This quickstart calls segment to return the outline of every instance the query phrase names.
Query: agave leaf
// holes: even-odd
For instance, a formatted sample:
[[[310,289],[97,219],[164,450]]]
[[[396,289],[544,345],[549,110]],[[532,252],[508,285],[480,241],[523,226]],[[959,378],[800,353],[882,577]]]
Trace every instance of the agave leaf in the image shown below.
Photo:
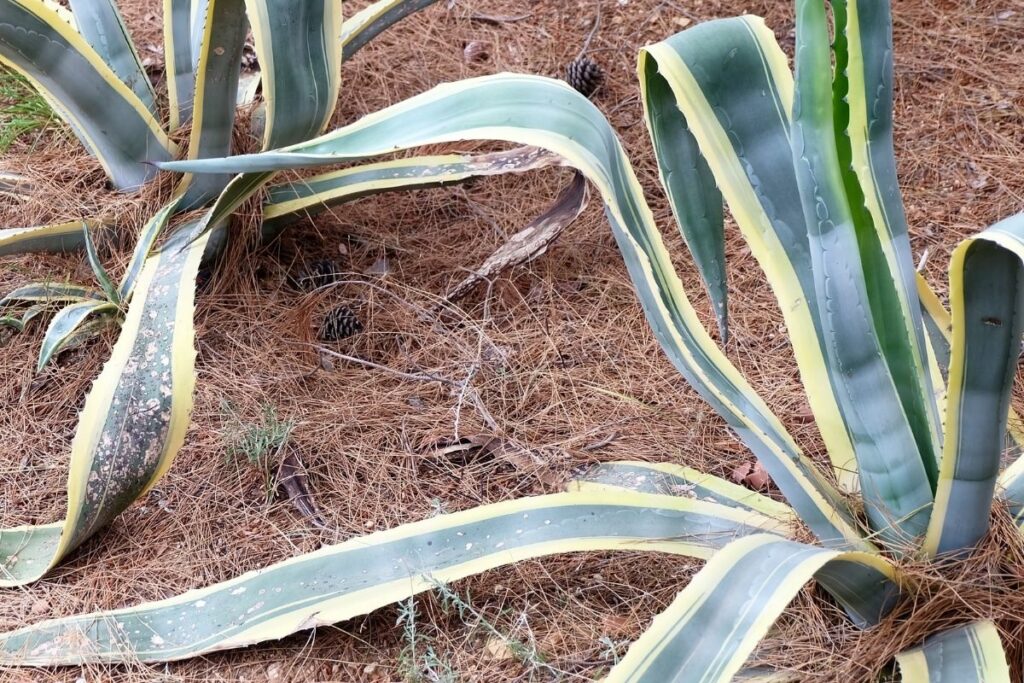
[[[316,139],[274,152],[229,158],[160,163],[161,168],[193,172],[239,172],[192,233],[198,235],[225,218],[272,177],[276,169],[318,166],[389,153],[414,146],[479,138],[534,145],[551,151],[587,177],[602,197],[607,215],[653,330],[672,362],[738,433],[764,464],[797,512],[825,543],[871,548],[861,537],[846,502],[801,452],[787,431],[705,331],[679,280],[625,153],[606,120],[590,102],[562,82],[539,77],[503,74],[443,85]],[[535,116],[543,108],[546,117]]]
[[[81,35],[42,0],[0,0],[0,60],[26,77],[70,126],[85,146],[98,160],[115,185],[123,190],[137,188],[156,173],[156,168],[141,162],[173,158],[175,148],[145,104],[125,85]]]
[[[931,636],[921,646],[899,653],[896,658],[903,683],[936,683],[954,680],[958,683],[1011,683],[1010,672],[998,630],[992,621],[979,621]]]
[[[65,283],[43,282],[38,282],[24,285],[15,289],[0,300],[0,306],[12,302],[76,303],[90,300],[99,301],[107,300],[103,293],[87,287]]]
[[[72,444],[68,492],[68,514],[65,520],[50,524],[0,530],[0,586],[13,586],[33,582],[150,488],[164,474],[182,444],[191,408],[194,383],[194,330],[192,322],[195,278],[206,241],[205,237],[184,248],[177,241],[150,257],[140,276],[119,337],[109,359],[87,397]]]
[[[714,555],[673,602],[630,647],[626,655],[604,680],[608,683],[642,682],[659,683],[693,681],[729,683],[791,600],[812,577],[830,593],[862,628],[874,624],[892,608],[900,595],[894,568],[875,554],[827,550],[768,535],[751,535],[733,542]]]
[[[155,94],[149,79],[142,65],[120,13],[114,0],[69,0],[74,19],[79,31],[89,44],[104,60],[121,81],[127,85],[152,114],[159,115]]]
[[[264,128],[263,149],[274,149],[306,140],[319,135],[330,120],[336,106],[340,84],[342,19],[341,4],[335,0],[245,0],[252,28],[262,75],[264,99],[266,103],[266,122]]]
[[[526,172],[561,164],[561,159],[536,147],[525,146],[506,151],[474,155],[451,154],[414,157],[362,165],[269,187],[263,209],[263,235],[265,240],[274,237],[288,224],[304,216],[314,215],[333,206],[382,192],[438,187],[476,177]]]
[[[0,635],[0,663],[26,665],[76,664],[107,661],[167,661],[278,638],[302,630],[351,618],[431,588],[438,581],[450,581],[520,560],[559,553],[589,550],[657,551],[705,558],[735,537],[763,529],[782,534],[789,533],[789,526],[758,514],[705,502],[644,494],[595,492],[558,494],[502,502],[397,527],[295,557],[229,581],[185,593],[173,598],[118,610],[49,621]]]
[[[12,328],[18,332],[24,331],[25,325],[23,321],[19,318],[14,316],[4,315],[6,316],[0,316],[0,327],[8,327]]]
[[[71,222],[22,228],[0,229],[0,255],[18,254],[41,251],[60,252],[78,249],[84,246],[84,238],[83,228],[91,223],[84,221],[73,221]]]
[[[674,216],[707,290],[723,344],[728,338],[728,320],[725,254],[723,198],[712,171],[686,121],[686,113],[677,103],[670,84],[657,74],[657,62],[641,57],[640,70],[641,92],[645,115],[659,167],[659,177],[669,199]],[[737,83],[736,92],[741,91]]]
[[[83,229],[87,257],[93,272],[110,302],[117,305],[121,300],[119,292],[110,279],[99,257],[88,226],[84,226]]]
[[[973,546],[985,534],[1007,430],[1012,382],[1017,365],[1024,321],[1024,214],[1018,214],[961,243],[953,253],[950,269],[950,298],[953,336],[946,405],[945,438],[934,509],[924,548],[930,554],[961,551]]]
[[[655,463],[622,461],[603,463],[595,466],[568,484],[568,490],[588,491],[592,490],[619,489],[663,495],[675,495],[714,502],[721,505],[754,511],[764,515],[784,520],[794,520],[794,511],[787,505],[732,482],[684,466],[667,463]]]
[[[114,313],[117,309],[116,304],[106,301],[96,301],[88,300],[67,306],[56,313],[52,319],[42,342],[36,368],[37,372],[41,371],[55,355],[65,348],[73,337],[87,321],[90,316],[106,313]]]
[[[736,222],[780,303],[807,395],[840,485],[849,491],[858,487],[854,447],[844,423],[844,405],[829,374],[825,335],[816,306],[814,285],[803,210],[790,149],[793,81],[783,52],[762,19],[748,16],[704,23],[640,51],[639,68],[656,154],[673,153],[676,141],[664,136],[674,127],[688,129],[717,182]],[[683,221],[689,210],[681,207],[685,204],[702,214],[702,197],[690,197],[689,178],[668,173],[661,161],[665,187]],[[710,274],[718,245],[708,244],[694,254]],[[724,289],[725,282],[705,279],[709,290]],[[671,163],[684,164],[688,156]]]
[[[138,236],[133,254],[118,286],[117,291],[121,300],[129,299],[134,289],[137,280],[150,254],[157,239],[166,227],[172,214],[180,202],[181,198],[176,198],[160,209],[152,218],[150,218],[144,225]]]
[[[890,6],[888,2],[861,2],[857,0],[842,0],[831,4],[836,27],[833,47],[836,60],[833,85],[834,133],[842,175],[863,261],[865,283],[880,344],[920,450],[932,487],[937,479],[938,457],[941,447],[941,425],[926,362],[925,338],[916,294],[915,273],[904,209],[897,180],[893,144],[893,71]]]
[[[195,84],[195,78],[192,59],[191,12],[193,4],[192,0],[163,0],[165,68],[170,108],[170,117],[169,128],[172,132],[191,119]]]
[[[884,356],[873,320],[864,313],[871,310],[852,216],[848,204],[835,140],[831,77],[826,65],[832,60],[824,4],[817,0],[797,1],[797,35],[792,150],[808,233],[818,309],[828,353],[828,369],[839,400],[844,406],[844,422],[854,442],[865,509],[872,526],[882,537],[899,545],[915,540],[927,529],[933,492],[924,462]]]
[[[198,63],[196,68],[192,126],[189,145],[188,158],[193,159],[222,156],[230,153],[236,109],[235,99],[240,70],[241,56],[248,28],[244,8],[244,0],[209,0],[203,4],[202,31],[198,45]],[[180,208],[184,210],[201,206],[218,195],[230,179],[226,174],[198,177],[184,176],[175,193],[183,195]]]
[[[343,59],[348,60],[360,49],[392,25],[412,14],[434,4],[438,0],[378,0],[344,22],[341,32],[341,43],[343,50]]]

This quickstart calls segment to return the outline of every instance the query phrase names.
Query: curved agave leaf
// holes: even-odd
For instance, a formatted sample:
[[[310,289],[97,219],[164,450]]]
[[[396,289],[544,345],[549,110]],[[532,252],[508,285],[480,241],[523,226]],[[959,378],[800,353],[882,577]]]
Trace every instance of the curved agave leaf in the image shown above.
[[[104,294],[91,288],[66,283],[38,282],[21,286],[12,291],[0,300],[0,307],[11,302],[77,303],[89,300],[100,301],[105,301]]]
[[[117,6],[115,0],[70,0],[74,21],[79,31],[89,44],[104,60],[111,69],[131,90],[153,115],[158,115],[155,93],[142,65]]]
[[[73,441],[68,489],[68,514],[65,520],[41,526],[26,526],[0,530],[0,586],[15,586],[34,581],[151,487],[164,474],[183,441],[191,407],[194,382],[194,329],[192,323],[195,278],[206,241],[205,237],[184,248],[173,242],[150,258],[142,272],[113,352],[87,397]]]
[[[600,464],[583,473],[583,475],[569,483],[568,490],[594,490],[621,489],[645,493],[682,496],[752,511],[782,520],[794,520],[795,515],[791,507],[742,486],[688,467],[666,463],[657,463],[623,461]]]
[[[932,362],[933,385],[941,392],[940,404],[945,412],[946,407],[945,384],[951,357],[950,345],[953,337],[951,316],[926,281],[918,276],[918,288],[922,311],[928,335],[929,348],[934,350]],[[1000,474],[997,480],[997,490],[1001,490],[1001,496],[1007,503],[1016,523],[1024,529],[1024,434],[1024,421],[1014,409],[1009,407],[1006,431],[1010,457],[1015,458],[1014,462]]]
[[[26,77],[63,119],[67,121],[81,141],[98,160],[115,185],[121,189],[134,189],[156,174],[156,169],[141,162],[170,159],[176,150],[147,107],[73,28],[42,0],[0,0],[0,60]]]
[[[341,32],[341,42],[344,60],[350,59],[354,54],[387,28],[410,15],[434,4],[438,0],[378,0],[344,22]]]
[[[170,111],[169,128],[172,132],[191,119],[195,84],[192,56],[191,13],[193,4],[192,0],[163,0],[165,69],[166,73]]]
[[[825,66],[832,60],[824,4],[818,0],[797,1],[797,38],[792,153],[808,232],[818,311],[825,339],[829,373],[843,407],[844,422],[854,442],[865,509],[874,530],[897,546],[914,540],[927,530],[933,493],[922,456],[882,350],[873,319],[864,313],[871,311],[853,218],[847,199],[835,138],[831,79]]]
[[[1024,320],[1024,214],[1018,214],[961,243],[953,254],[950,269],[950,297],[953,337],[946,406],[945,439],[934,509],[924,548],[930,554],[958,551],[972,547],[986,532],[1007,428],[1012,380],[1017,365]]]
[[[893,607],[900,593],[894,568],[875,554],[827,550],[768,535],[753,535],[733,542],[717,553],[639,639],[632,644],[623,660],[611,670],[606,683],[642,682],[661,683],[692,681],[729,683],[794,596],[813,578],[827,590],[862,627],[874,624]]]
[[[269,187],[263,209],[263,238],[275,237],[284,226],[302,216],[311,215],[336,205],[381,192],[437,187],[475,177],[526,172],[561,164],[560,158],[535,147],[520,147],[508,151],[475,155],[439,155],[416,157],[357,166],[279,185]]]
[[[723,199],[713,173],[686,121],[687,114],[679,106],[668,82],[658,75],[656,61],[640,57],[641,94],[648,128],[656,153],[661,183],[669,199],[674,216],[706,288],[718,323],[720,336],[724,344],[728,338],[728,316],[726,278]],[[738,86],[734,92],[743,92]]]
[[[929,637],[921,646],[901,653],[896,658],[903,683],[938,683],[947,681],[959,683],[1011,683],[1010,672],[997,628],[992,621],[980,621]]]
[[[37,372],[41,371],[55,355],[66,348],[71,340],[86,322],[90,316],[115,312],[118,305],[105,301],[98,301],[89,300],[69,305],[55,314],[46,332],[41,346],[36,368]]]
[[[342,19],[341,4],[335,0],[246,0],[262,74],[263,93],[266,104],[266,118],[262,148],[266,150],[297,143],[319,135],[328,123],[336,106],[340,85],[342,53]]]
[[[120,303],[120,296],[117,289],[113,284],[108,275],[99,257],[88,226],[83,227],[85,245],[88,261],[93,272],[110,302],[114,304]]]
[[[709,336],[685,293],[624,151],[606,120],[590,102],[563,83],[545,78],[504,74],[443,85],[321,137],[280,151],[228,158],[160,163],[160,168],[192,172],[239,172],[192,233],[198,235],[225,219],[280,169],[326,165],[423,145],[471,139],[494,139],[546,148],[585,175],[596,186],[604,202],[608,218],[652,328],[671,361],[726,420],[763,463],[799,515],[825,543],[871,548],[861,537],[845,502],[804,455],[778,420]]]
[[[188,158],[193,159],[221,156],[230,153],[236,109],[236,97],[242,52],[248,28],[244,7],[244,0],[208,0],[204,5],[203,28],[198,47],[198,63],[196,68],[192,126],[189,145]],[[183,210],[201,206],[218,195],[230,179],[226,174],[198,177],[184,176],[175,194],[183,194],[180,206]]]
[[[815,293],[805,219],[793,164],[786,162],[790,157],[793,80],[782,51],[762,19],[748,16],[704,23],[640,51],[639,68],[643,95],[657,155],[674,154],[675,138],[664,138],[667,130],[688,129],[698,145],[738,225],[780,303],[807,396],[828,451],[837,478],[843,488],[854,491],[858,485],[854,445],[844,423],[845,406],[829,373],[825,338],[815,302]],[[668,174],[661,160],[664,186],[675,206],[690,204],[697,215],[702,211],[687,176]],[[704,261],[703,274],[716,271],[711,255],[719,246],[709,245],[692,252],[698,264]],[[705,280],[709,291],[721,290],[724,311],[725,280]],[[675,208],[676,213],[685,217],[684,208]]]
[[[65,223],[23,228],[0,229],[0,256],[42,251],[59,252],[75,250],[83,247],[86,239],[82,229],[93,223],[87,221],[74,221]]]
[[[558,494],[503,502],[428,519],[323,548],[230,580],[165,600],[112,611],[49,621],[0,635],[0,663],[24,665],[74,664],[120,660],[167,661],[282,637],[296,631],[351,618],[431,588],[435,581],[451,581],[516,561],[559,553],[588,550],[658,551],[704,558],[737,536],[763,530],[789,534],[790,526],[758,514],[704,502],[640,494],[599,492]]]
[[[891,14],[888,2],[861,2],[857,0],[842,0],[831,4],[836,30],[833,46],[836,62],[833,85],[834,133],[841,171],[863,261],[865,283],[879,342],[919,447],[933,488],[937,479],[938,455],[941,449],[941,424],[926,364],[925,339],[916,295],[915,273],[905,215],[897,179],[893,143],[893,75]]]
[[[130,298],[137,280],[148,258],[157,239],[166,227],[173,212],[181,202],[181,198],[176,198],[163,207],[151,218],[144,225],[138,237],[132,257],[117,288],[118,295],[123,300]]]

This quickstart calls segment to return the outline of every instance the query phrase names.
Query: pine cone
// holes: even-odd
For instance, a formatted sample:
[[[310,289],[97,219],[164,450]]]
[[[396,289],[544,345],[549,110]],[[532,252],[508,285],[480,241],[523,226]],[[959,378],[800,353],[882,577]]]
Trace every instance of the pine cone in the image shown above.
[[[313,261],[307,264],[299,270],[298,276],[295,280],[297,285],[303,289],[312,290],[331,284],[337,280],[339,270],[337,266],[333,261],[324,259]]]
[[[588,98],[592,96],[603,82],[604,78],[604,71],[595,61],[585,56],[571,61],[566,68],[566,75],[565,80],[576,90]]]
[[[319,332],[320,338],[325,341],[338,341],[349,337],[362,331],[364,327],[355,314],[349,307],[341,305],[329,312],[321,325]]]

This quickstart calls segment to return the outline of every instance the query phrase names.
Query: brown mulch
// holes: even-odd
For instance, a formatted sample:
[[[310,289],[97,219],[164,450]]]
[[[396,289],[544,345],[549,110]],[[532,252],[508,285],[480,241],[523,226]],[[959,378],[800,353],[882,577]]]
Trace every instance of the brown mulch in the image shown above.
[[[427,315],[444,291],[551,203],[569,174],[548,173],[482,180],[468,186],[370,198],[305,221],[269,247],[238,254],[197,299],[199,393],[186,445],[162,483],[40,583],[2,593],[0,630],[11,629],[45,618],[163,598],[370,531],[484,503],[556,491],[580,465],[619,458],[680,462],[724,476],[751,457],[665,360],[646,324],[597,201],[543,257],[498,279],[446,311],[440,322]],[[452,585],[497,629],[540,653],[524,661],[488,644],[488,631],[444,608],[435,596],[418,598],[416,666],[411,669],[398,606],[277,642],[167,665],[0,672],[0,681],[250,680],[423,681],[427,646],[464,681],[589,680],[600,676],[700,566],[695,560],[628,554],[567,555],[525,562]],[[959,240],[1024,206],[1024,1],[899,0],[896,4],[897,150],[914,245],[931,282],[943,290],[948,254]],[[709,307],[660,192],[634,79],[636,50],[695,22],[747,11],[764,15],[787,49],[792,45],[791,3],[653,0],[444,0],[382,36],[345,66],[338,125],[448,80],[508,70],[558,76],[601,17],[589,52],[609,73],[595,100],[623,138],[698,311]],[[114,337],[65,354],[38,377],[32,370],[43,328],[37,325],[2,348],[0,366],[0,527],[55,521],[64,515],[67,460],[78,409]],[[160,191],[129,198],[108,192],[98,167],[67,134],[51,131],[19,142],[4,161],[34,178],[38,195],[26,205],[0,204],[4,227],[71,218],[101,209],[118,224],[106,246],[112,261],[124,264],[131,233],[158,202]],[[756,264],[733,229],[729,244],[732,336],[726,349],[809,453],[824,456],[801,390],[780,314]],[[867,681],[898,648],[919,642],[921,631],[894,623],[861,635],[807,590],[760,652],[764,662],[797,657],[807,680]],[[936,578],[919,568],[925,591],[914,613],[921,623],[937,624],[962,611],[965,618],[998,617],[1016,662],[1022,659],[1022,611],[1007,598],[1021,551],[999,524],[990,549],[954,577]],[[291,443],[300,454],[328,531],[309,525],[286,501],[266,502],[261,472],[225,452],[231,425],[226,403],[253,422],[268,404],[296,424]],[[366,330],[330,348],[408,373],[426,371],[468,384],[467,393],[336,359],[325,370],[315,349],[315,327],[330,308],[341,303],[355,310]],[[3,257],[0,292],[53,272],[82,282],[91,276],[83,257]],[[521,446],[478,458],[438,458],[429,447],[443,440],[491,433],[491,418],[502,436]],[[297,290],[287,278],[303,262],[329,256],[346,270],[340,283],[313,293]],[[160,2],[132,0],[120,3],[143,52],[160,44]],[[996,577],[988,591],[967,580],[984,571]],[[465,47],[475,41],[484,58],[466,62]],[[366,274],[383,258],[390,269],[385,276]]]

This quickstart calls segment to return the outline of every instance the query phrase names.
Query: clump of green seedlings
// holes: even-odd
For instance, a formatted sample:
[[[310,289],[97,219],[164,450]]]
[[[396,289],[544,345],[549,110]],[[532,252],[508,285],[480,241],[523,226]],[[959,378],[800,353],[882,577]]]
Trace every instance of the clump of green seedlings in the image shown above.
[[[235,405],[228,401],[223,401],[221,407],[226,423],[224,434],[225,450],[228,462],[236,462],[243,460],[258,471],[262,475],[267,501],[271,498],[275,489],[276,468],[282,450],[287,443],[295,426],[294,420],[284,420],[279,417],[275,407],[268,403],[263,404],[258,421],[248,422],[243,419]]]
[[[43,98],[30,86],[25,78],[14,72],[0,68],[0,153],[6,152],[17,139],[26,134],[42,130],[55,119],[52,110]]]

